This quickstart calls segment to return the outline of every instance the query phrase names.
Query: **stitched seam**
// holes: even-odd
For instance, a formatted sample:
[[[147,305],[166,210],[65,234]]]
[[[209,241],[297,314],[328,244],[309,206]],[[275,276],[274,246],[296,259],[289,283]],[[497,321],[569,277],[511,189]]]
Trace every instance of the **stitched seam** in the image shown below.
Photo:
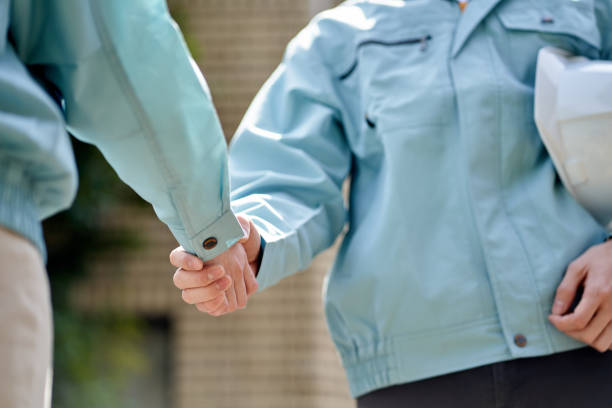
[[[173,182],[179,185],[178,181],[172,174],[164,159],[160,148],[151,135],[155,133],[153,127],[136,94],[133,86],[121,63],[121,61],[115,50],[107,28],[103,21],[102,15],[97,2],[91,2],[91,10],[94,23],[105,53],[108,56],[109,64],[112,68],[116,80],[120,83],[120,87],[126,96],[142,128],[142,133],[149,149],[154,156],[160,168],[164,183],[168,189],[168,194],[176,210],[183,227],[190,239],[195,235],[192,230],[190,221],[188,215],[185,211],[178,211],[179,207],[177,204],[171,191],[177,189],[169,187]]]
[[[497,314],[497,319],[505,338],[506,332],[505,324],[506,318],[505,309],[498,304],[500,296],[500,289],[496,277],[490,271],[491,260],[490,256],[484,248],[482,239],[484,232],[484,228],[481,224],[480,220],[476,217],[474,207],[474,199],[472,190],[469,182],[470,178],[468,169],[463,168],[466,174],[465,181],[466,194],[469,201],[469,208],[472,221],[478,237],[480,252],[485,263],[486,275],[491,286],[492,294],[492,302]],[[459,109],[459,95],[456,93],[457,108],[459,121],[461,121],[461,112]],[[465,111],[465,116],[469,116],[469,111]],[[462,148],[465,144],[461,144]]]
[[[354,348],[346,347],[342,348],[351,352],[351,356],[345,355],[351,357],[352,363],[346,367],[351,367],[356,364],[354,356],[361,354],[356,350],[373,349],[379,348],[382,345],[391,347],[399,341],[412,340],[417,340],[426,337],[432,337],[442,335],[446,335],[464,331],[475,328],[484,327],[488,327],[499,323],[496,317],[490,317],[466,323],[428,330],[424,330],[419,332],[394,334],[392,337],[384,338],[377,342],[360,342],[353,340]],[[359,357],[359,364],[367,361],[374,360],[382,356],[392,354],[395,352],[391,350],[384,353],[378,353],[367,358]]]
[[[529,277],[532,285],[537,296],[536,302],[535,302],[538,312],[537,320],[539,321],[540,325],[539,329],[544,332],[544,336],[549,350],[551,350],[551,340],[547,329],[546,330],[542,315],[543,312],[540,304],[541,294],[537,287],[534,275],[534,270],[532,262],[527,251],[525,243],[514,222],[507,204],[503,187],[503,171],[502,164],[503,158],[502,143],[504,131],[501,114],[503,107],[501,95],[501,84],[496,80],[497,128],[499,129],[498,161],[499,195],[502,209],[508,222],[517,238],[520,244],[529,269]],[[488,40],[488,48],[491,59],[494,72],[496,78],[500,78],[499,71],[496,61],[494,57],[492,47],[493,47],[492,40]]]

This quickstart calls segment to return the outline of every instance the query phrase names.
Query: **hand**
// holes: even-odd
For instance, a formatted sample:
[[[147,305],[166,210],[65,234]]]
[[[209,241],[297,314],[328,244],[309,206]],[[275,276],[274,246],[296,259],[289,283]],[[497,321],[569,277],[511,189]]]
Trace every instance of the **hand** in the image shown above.
[[[184,251],[182,247],[177,248],[170,253],[170,262],[178,268],[174,275],[173,281],[176,287],[182,290],[182,298],[186,303],[195,305],[198,310],[214,316],[224,315],[246,307],[248,297],[257,291],[258,285],[255,278],[258,271],[258,262],[261,246],[260,236],[253,223],[242,216],[238,216],[238,220],[241,224],[245,232],[245,237],[225,252],[210,261],[202,262],[199,258]]]
[[[602,353],[612,348],[612,240],[591,248],[569,265],[565,276],[557,290],[552,312],[548,319],[559,330],[578,340],[588,344]],[[573,312],[566,314],[581,284],[583,288],[583,296]]]

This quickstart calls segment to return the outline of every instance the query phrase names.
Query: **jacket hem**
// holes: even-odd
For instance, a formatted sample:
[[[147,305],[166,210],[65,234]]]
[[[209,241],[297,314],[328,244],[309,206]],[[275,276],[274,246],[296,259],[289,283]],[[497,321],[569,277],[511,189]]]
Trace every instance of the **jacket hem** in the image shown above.
[[[350,348],[337,344],[347,376],[352,396],[356,398],[373,391],[395,385],[412,382],[486,365],[515,359],[505,342],[501,326],[496,318],[482,320],[478,325],[472,324],[439,334],[433,333],[410,335],[401,335],[384,339],[374,344],[365,344]],[[569,341],[565,342],[556,342],[554,349],[543,343],[528,345],[521,357],[537,357],[584,347],[581,343]]]
[[[24,165],[18,162],[8,161],[0,165],[0,225],[22,236],[32,242],[39,251],[44,261],[46,262],[46,252],[41,224],[35,202],[31,184],[26,175]]]

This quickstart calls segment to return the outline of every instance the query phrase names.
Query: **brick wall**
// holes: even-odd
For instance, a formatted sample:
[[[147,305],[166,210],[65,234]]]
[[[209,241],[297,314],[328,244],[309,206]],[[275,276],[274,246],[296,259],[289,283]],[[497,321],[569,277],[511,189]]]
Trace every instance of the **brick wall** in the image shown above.
[[[108,233],[112,235],[119,225],[127,225],[138,234],[143,245],[117,253],[101,254],[91,261],[93,271],[89,279],[80,283],[72,294],[77,307],[92,311],[114,309],[149,316],[164,316],[170,318],[172,335],[172,397],[175,408],[213,407],[218,408],[290,408],[313,407],[346,408],[354,406],[339,359],[329,338],[322,311],[321,289],[324,276],[335,253],[333,249],[319,256],[311,268],[252,298],[246,310],[217,319],[206,316],[183,304],[171,281],[173,270],[166,257],[176,243],[167,230],[154,216],[152,210],[136,207],[108,213]],[[232,134],[257,90],[279,62],[286,44],[315,11],[333,2],[325,0],[170,0],[170,7],[184,31],[188,42],[209,83],[226,135]]]

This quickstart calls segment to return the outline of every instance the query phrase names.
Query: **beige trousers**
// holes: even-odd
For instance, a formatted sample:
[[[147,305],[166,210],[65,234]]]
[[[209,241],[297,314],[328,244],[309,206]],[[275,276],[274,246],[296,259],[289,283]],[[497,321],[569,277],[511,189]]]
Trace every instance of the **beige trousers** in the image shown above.
[[[52,320],[49,288],[47,274],[39,252],[29,241],[14,233],[0,227],[0,408],[41,408],[50,406],[52,343]]]

